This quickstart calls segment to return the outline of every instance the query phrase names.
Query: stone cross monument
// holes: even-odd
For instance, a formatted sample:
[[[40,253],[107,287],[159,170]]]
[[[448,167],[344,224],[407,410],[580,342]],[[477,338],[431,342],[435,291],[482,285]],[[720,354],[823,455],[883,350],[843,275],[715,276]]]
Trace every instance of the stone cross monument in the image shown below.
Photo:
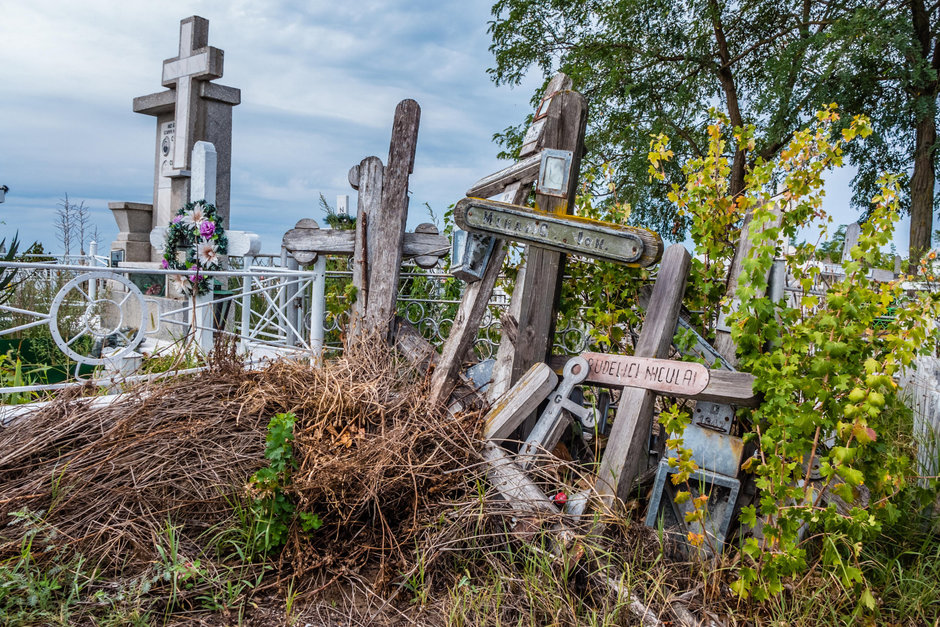
[[[159,261],[159,253],[149,245],[150,231],[167,225],[174,214],[190,197],[191,171],[190,156],[196,141],[207,141],[215,146],[218,157],[218,173],[216,185],[216,204],[225,226],[229,227],[232,107],[240,103],[240,89],[210,82],[223,74],[223,51],[208,45],[208,20],[197,15],[181,20],[178,55],[163,62],[162,83],[168,90],[134,98],[133,112],[154,116],[156,120],[156,141],[153,204],[131,203],[109,203],[121,230],[112,248],[124,251],[124,262]]]

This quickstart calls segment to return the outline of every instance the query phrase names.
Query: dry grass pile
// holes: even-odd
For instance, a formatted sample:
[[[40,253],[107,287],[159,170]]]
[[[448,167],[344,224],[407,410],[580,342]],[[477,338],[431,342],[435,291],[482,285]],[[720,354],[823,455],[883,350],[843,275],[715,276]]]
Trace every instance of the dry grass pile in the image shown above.
[[[85,402],[64,398],[0,432],[0,561],[20,552],[24,525],[6,525],[11,514],[25,510],[40,514],[46,542],[56,546],[48,555],[79,554],[108,571],[126,575],[153,565],[170,520],[187,555],[197,555],[205,533],[237,521],[235,509],[249,497],[246,485],[250,476],[265,464],[265,436],[269,419],[278,411],[296,414],[294,456],[298,465],[287,493],[297,501],[299,511],[317,512],[325,526],[311,535],[295,533],[283,557],[303,573],[322,566],[337,574],[354,569],[375,553],[394,558],[439,496],[460,488],[460,473],[446,473],[461,467],[474,452],[475,416],[450,421],[426,401],[424,384],[388,350],[376,343],[318,370],[296,362],[276,362],[261,372],[245,372],[233,359],[217,359],[211,371],[141,388],[106,407],[91,410]]]
[[[268,405],[279,389],[285,394],[279,410],[296,413],[294,456],[297,462],[288,493],[297,504],[298,511],[318,515],[325,525],[312,535],[295,530],[284,557],[292,563],[295,576],[320,571],[333,573],[332,579],[352,572],[376,557],[378,570],[370,579],[379,587],[407,567],[413,557],[416,540],[427,522],[438,516],[451,500],[464,497],[469,483],[466,469],[479,462],[479,414],[466,413],[455,418],[427,400],[427,385],[393,352],[378,341],[347,355],[326,368],[308,373],[318,391],[315,395],[304,394],[311,381],[291,378],[292,365],[279,365],[281,376],[270,376],[255,390]]]
[[[140,388],[112,404],[94,409],[87,402],[62,395],[51,405],[0,431],[0,521],[6,524],[14,512],[27,511],[41,516],[47,544],[81,555],[111,572],[140,570],[155,558],[155,544],[168,519],[183,527],[190,540],[230,515],[232,496],[263,461],[265,419],[262,414],[245,412],[241,391],[256,378],[227,361],[200,375]],[[0,526],[0,559],[17,554],[24,525]]]

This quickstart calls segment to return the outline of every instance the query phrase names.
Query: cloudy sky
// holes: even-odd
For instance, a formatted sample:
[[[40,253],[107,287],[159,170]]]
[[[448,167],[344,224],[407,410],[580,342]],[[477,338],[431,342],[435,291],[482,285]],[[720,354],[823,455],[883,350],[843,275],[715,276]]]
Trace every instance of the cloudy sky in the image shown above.
[[[417,100],[422,109],[415,168],[411,181],[411,225],[427,220],[426,201],[439,215],[477,179],[501,167],[491,135],[523,118],[537,80],[518,88],[496,88],[487,77],[489,2],[476,0],[254,2],[230,0],[138,2],[0,1],[0,183],[11,188],[0,208],[0,236],[19,230],[22,239],[43,241],[48,249],[60,249],[51,228],[57,204],[67,192],[71,201],[86,201],[108,243],[118,231],[107,205],[109,201],[152,202],[155,119],[131,112],[133,97],[160,91],[162,60],[177,55],[180,19],[194,14],[210,19],[209,43],[225,51],[224,76],[216,82],[242,89],[242,102],[233,113],[232,228],[261,233],[264,252],[278,252],[282,234],[303,217],[323,218],[317,202],[321,192],[333,203],[338,194],[349,194],[352,207],[356,198],[346,179],[349,168],[371,154],[386,159],[395,104],[406,97]]]
[[[223,84],[242,89],[242,103],[233,110],[232,228],[260,233],[264,252],[278,252],[282,234],[304,216],[323,220],[317,199],[322,192],[332,204],[340,193],[356,199],[345,178],[350,167],[371,154],[386,159],[394,107],[403,98],[417,99],[422,109],[415,168],[411,181],[411,226],[427,220],[426,202],[440,215],[477,179],[500,168],[492,134],[520,121],[530,108],[529,98],[539,81],[535,74],[519,88],[495,87],[488,77],[490,0],[358,0],[354,2],[221,0],[140,2],[40,0],[0,0],[0,182],[11,189],[0,209],[0,238],[19,230],[22,239],[43,241],[48,250],[61,251],[52,228],[57,203],[67,194],[72,201],[85,201],[102,233],[104,252],[118,231],[107,205],[109,201],[152,202],[155,118],[131,112],[133,97],[160,91],[162,61],[177,54],[180,19],[195,14],[210,20],[209,43],[225,51]],[[837,190],[849,177],[836,175],[828,204],[841,223],[853,220]]]

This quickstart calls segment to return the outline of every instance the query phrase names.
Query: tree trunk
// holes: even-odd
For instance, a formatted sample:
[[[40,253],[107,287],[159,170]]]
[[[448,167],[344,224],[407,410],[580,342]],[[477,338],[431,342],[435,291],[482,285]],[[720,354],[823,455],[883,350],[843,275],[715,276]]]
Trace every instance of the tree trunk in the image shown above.
[[[744,122],[740,111],[738,93],[731,67],[731,58],[721,19],[721,10],[716,0],[711,0],[710,5],[712,16],[713,29],[717,46],[717,54],[720,64],[717,72],[720,83],[725,96],[729,119],[733,126],[744,128]],[[730,194],[733,198],[743,192],[745,175],[746,157],[746,151],[739,146],[733,157],[730,186]]]
[[[938,90],[937,72],[940,68],[940,42],[934,43],[929,14],[922,0],[911,0],[910,4],[915,47],[922,60],[928,62],[934,73],[930,79],[915,86],[915,115],[919,115],[915,122],[915,142],[914,167],[911,182],[911,219],[909,245],[909,260],[916,263],[931,246],[935,175],[936,113],[936,101]]]
[[[911,261],[916,262],[931,247],[933,215],[935,175],[935,160],[934,147],[936,143],[936,134],[935,103],[931,102],[927,114],[916,123],[916,133],[913,175],[911,181],[911,216],[909,246],[909,256]]]

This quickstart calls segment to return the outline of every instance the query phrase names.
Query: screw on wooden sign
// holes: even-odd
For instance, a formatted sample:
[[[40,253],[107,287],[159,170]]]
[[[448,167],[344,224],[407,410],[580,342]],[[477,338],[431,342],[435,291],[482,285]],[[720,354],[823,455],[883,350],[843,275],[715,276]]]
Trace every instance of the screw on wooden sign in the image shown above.
[[[577,216],[561,216],[517,205],[476,198],[465,198],[457,203],[454,212],[455,221],[462,229],[527,243],[537,247],[635,266],[648,266],[657,262],[661,257],[663,246],[661,238],[656,234],[647,230],[608,223]]]
[[[684,396],[693,396],[702,393],[708,385],[710,378],[710,370],[701,364],[662,359],[615,355],[587,352],[580,355],[588,361],[590,368],[585,382],[601,385],[636,387],[663,393]]]

